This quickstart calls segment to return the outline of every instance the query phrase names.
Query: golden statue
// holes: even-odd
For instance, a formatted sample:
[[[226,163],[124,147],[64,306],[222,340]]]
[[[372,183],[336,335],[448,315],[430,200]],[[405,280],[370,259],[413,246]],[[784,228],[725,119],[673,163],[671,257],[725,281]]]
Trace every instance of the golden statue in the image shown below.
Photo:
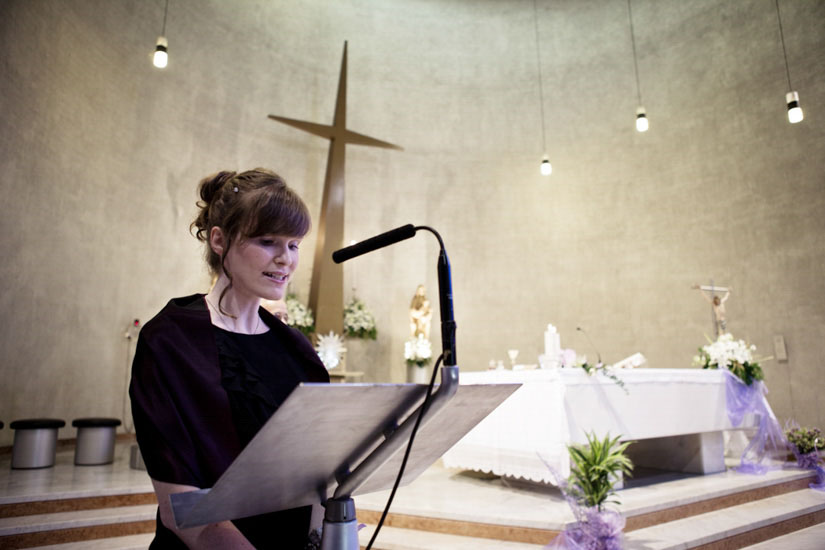
[[[432,311],[430,303],[426,296],[426,290],[423,284],[418,286],[410,305],[410,322],[411,336],[416,337],[423,334],[424,339],[429,340],[430,327],[432,316]]]

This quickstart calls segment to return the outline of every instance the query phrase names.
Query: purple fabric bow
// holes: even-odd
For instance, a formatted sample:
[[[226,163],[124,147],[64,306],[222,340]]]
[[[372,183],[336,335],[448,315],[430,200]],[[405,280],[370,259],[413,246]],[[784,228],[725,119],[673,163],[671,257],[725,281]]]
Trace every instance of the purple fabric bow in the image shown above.
[[[803,454],[799,453],[795,445],[791,445],[792,449],[797,461],[797,465],[801,468],[806,469],[816,469],[819,462],[819,454],[817,450]]]
[[[580,505],[568,490],[568,484],[548,462],[539,453],[539,457],[549,470],[554,481],[561,491],[577,520],[573,523],[566,525],[563,531],[546,545],[543,550],[621,550],[623,542],[622,532],[626,523],[625,519],[618,511],[608,510],[599,511],[597,507],[585,507]]]
[[[762,464],[771,453],[779,454],[786,453],[787,443],[779,423],[766,399],[767,389],[762,381],[754,381],[750,386],[744,383],[739,377],[724,369],[726,377],[726,406],[729,419],[733,426],[740,426],[746,414],[752,413],[757,417],[759,422],[757,432],[743,452],[740,465],[736,470],[743,473],[762,474],[779,467]]]
[[[825,491],[825,470],[822,466],[816,465],[815,467],[817,474],[817,480],[809,485],[810,488],[818,490]]]
[[[582,507],[568,491],[568,482],[560,480],[554,469],[548,465],[550,470],[575,517],[576,521],[565,526],[564,530],[546,546],[544,550],[621,550],[623,545],[622,532],[627,521],[619,512],[612,510],[600,510],[596,507]]]
[[[825,469],[819,465],[820,459],[819,451],[815,450],[805,454],[799,453],[799,452],[795,444],[789,444],[796,458],[798,467],[805,469],[812,469],[816,470],[817,480],[809,484],[809,487],[816,490],[825,491]]]
[[[610,510],[604,510],[600,512],[595,508],[588,508],[582,509],[577,506],[579,510],[576,514],[579,519],[574,523],[567,525],[560,535],[551,541],[544,549],[553,550],[622,550],[622,532],[626,522],[624,517],[616,511]]]

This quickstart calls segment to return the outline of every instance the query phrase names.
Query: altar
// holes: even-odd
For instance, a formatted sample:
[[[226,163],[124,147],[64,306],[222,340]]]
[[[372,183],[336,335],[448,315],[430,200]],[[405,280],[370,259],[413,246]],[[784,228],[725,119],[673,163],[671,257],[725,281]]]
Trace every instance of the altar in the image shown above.
[[[726,381],[723,371],[695,369],[619,369],[612,371],[623,383],[623,387],[600,372],[590,376],[582,368],[552,368],[529,370],[496,370],[461,373],[461,384],[523,383],[519,389],[447,452],[443,457],[444,467],[478,471],[542,482],[555,483],[551,468],[562,478],[569,476],[570,464],[567,445],[586,443],[585,433],[594,432],[599,438],[621,436],[621,441],[634,441],[627,451],[635,464],[663,469],[699,473],[713,473],[725,470],[723,430],[732,429],[726,410]],[[753,426],[753,419],[747,419],[740,428]]]

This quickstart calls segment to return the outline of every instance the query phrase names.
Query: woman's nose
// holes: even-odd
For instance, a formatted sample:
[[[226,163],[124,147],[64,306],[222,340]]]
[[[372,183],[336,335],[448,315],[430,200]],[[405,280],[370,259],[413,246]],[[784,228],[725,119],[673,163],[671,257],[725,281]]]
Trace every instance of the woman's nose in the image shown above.
[[[284,265],[288,264],[290,260],[289,257],[289,251],[286,247],[279,250],[274,256],[273,261],[278,265]]]

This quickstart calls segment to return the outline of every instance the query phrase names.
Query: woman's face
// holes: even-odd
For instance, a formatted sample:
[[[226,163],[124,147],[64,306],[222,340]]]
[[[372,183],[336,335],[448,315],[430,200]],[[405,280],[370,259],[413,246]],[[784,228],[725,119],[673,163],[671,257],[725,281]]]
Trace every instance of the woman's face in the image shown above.
[[[272,300],[280,300],[284,298],[289,280],[297,267],[299,258],[299,248],[302,238],[298,237],[274,235],[264,235],[240,241],[232,246],[227,254],[225,264],[232,277],[232,291],[246,297],[254,297]]]

